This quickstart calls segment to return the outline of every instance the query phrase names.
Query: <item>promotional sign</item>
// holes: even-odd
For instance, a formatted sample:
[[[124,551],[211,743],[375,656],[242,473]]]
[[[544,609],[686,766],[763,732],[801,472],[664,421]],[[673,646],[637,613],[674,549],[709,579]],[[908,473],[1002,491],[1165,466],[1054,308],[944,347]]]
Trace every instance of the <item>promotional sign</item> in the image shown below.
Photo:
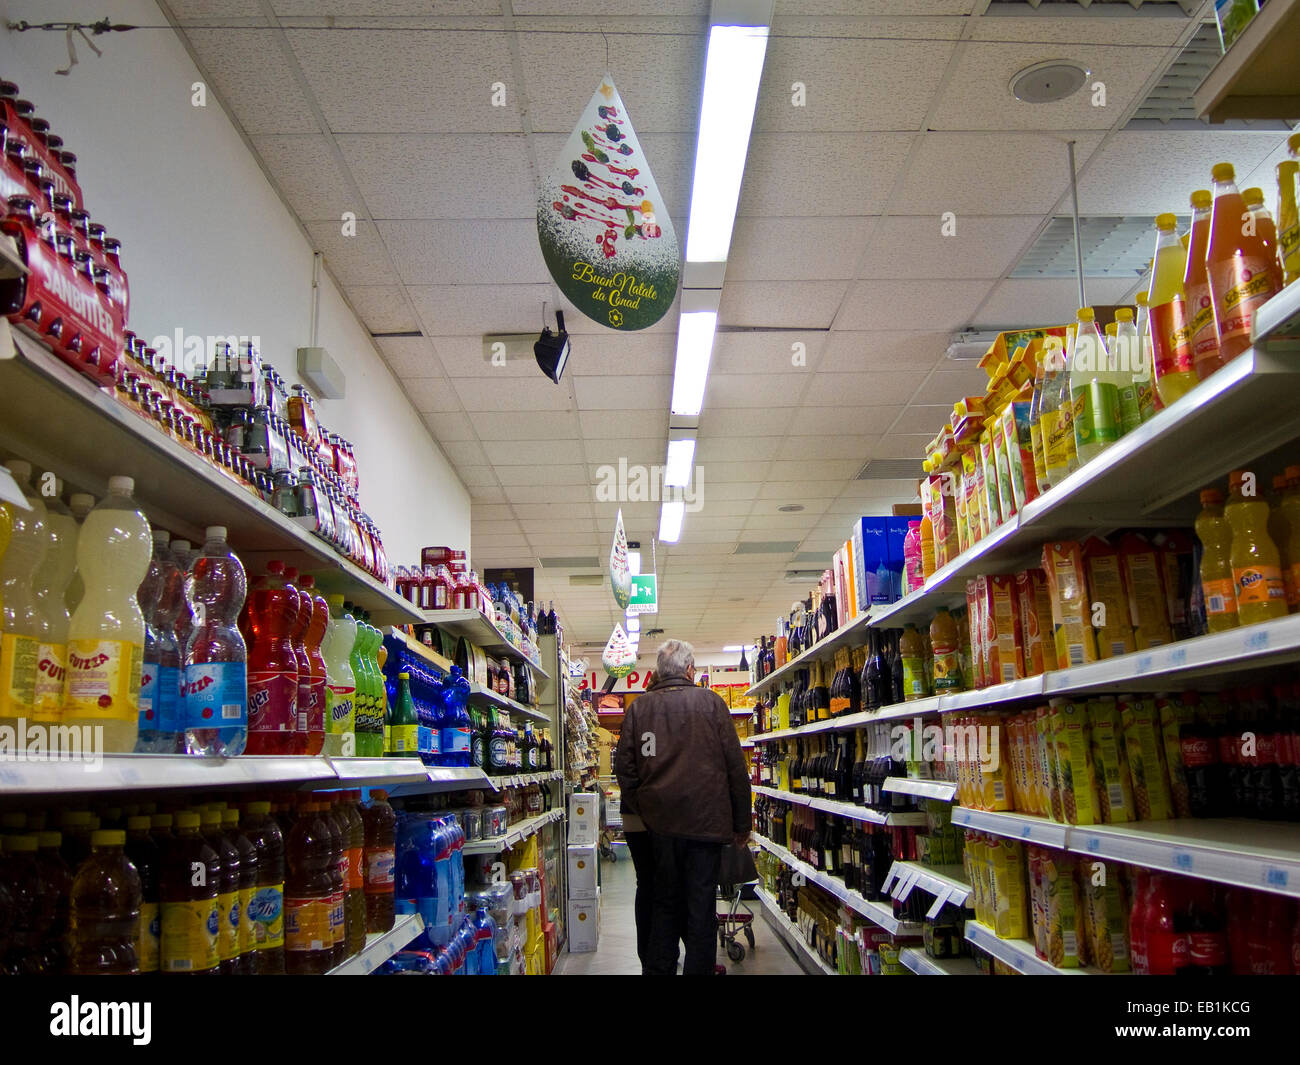
[[[543,179],[537,205],[537,234],[546,265],[559,288],[579,311],[603,326],[622,331],[643,330],[661,319],[674,300],[680,276],[681,254],[672,223],[622,101],[611,79],[606,75],[592,97],[553,168]]]
[[[621,609],[626,609],[630,602],[632,591],[632,583],[629,565],[627,540],[620,507],[617,515],[615,532],[609,560],[609,575],[614,598]]]
[[[629,614],[657,614],[657,577],[654,573],[631,576],[630,598],[626,608]]]
[[[607,674],[616,678],[626,677],[634,669],[637,659],[636,651],[631,644],[621,624],[616,625],[602,653],[602,662]]]

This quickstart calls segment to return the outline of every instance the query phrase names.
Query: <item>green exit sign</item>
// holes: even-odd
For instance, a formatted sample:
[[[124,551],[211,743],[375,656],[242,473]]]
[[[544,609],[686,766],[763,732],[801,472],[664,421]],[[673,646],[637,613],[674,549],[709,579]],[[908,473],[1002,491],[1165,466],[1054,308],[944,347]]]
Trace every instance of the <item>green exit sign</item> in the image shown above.
[[[657,576],[653,574],[632,576],[631,596],[627,610],[629,614],[650,614],[657,613]]]

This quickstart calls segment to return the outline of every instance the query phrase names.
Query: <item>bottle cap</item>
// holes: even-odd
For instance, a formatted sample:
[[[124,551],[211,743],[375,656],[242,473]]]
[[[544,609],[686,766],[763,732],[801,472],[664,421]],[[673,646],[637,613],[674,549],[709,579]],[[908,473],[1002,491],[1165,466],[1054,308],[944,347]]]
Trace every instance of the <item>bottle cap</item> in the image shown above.
[[[1288,146],[1290,151],[1293,155],[1300,156],[1300,133],[1294,133],[1288,139]]]
[[[5,465],[16,481],[21,485],[29,483],[32,470],[32,465],[24,460],[14,459],[6,461]]]
[[[1178,222],[1177,216],[1172,213],[1162,213],[1156,216],[1155,224],[1158,230],[1171,230],[1176,229]]]
[[[1284,180],[1284,176],[1292,178],[1300,171],[1300,161],[1294,159],[1290,160],[1285,160],[1277,164],[1276,171],[1280,184]]]
[[[409,680],[410,676],[409,672],[403,671],[398,673],[399,679],[404,679]]]
[[[238,810],[234,809],[226,809],[221,812],[221,823],[225,826],[237,826],[240,821],[240,815]]]
[[[116,475],[109,478],[108,487],[108,494],[120,496],[132,496],[134,488],[134,478],[127,476]]]
[[[1134,298],[1136,304],[1140,307],[1144,307],[1148,306],[1149,297],[1147,292],[1143,291],[1139,291]]]
[[[1077,313],[1077,321],[1095,321],[1095,313],[1093,308],[1089,307],[1080,308]]]
[[[1211,207],[1213,202],[1213,198],[1212,194],[1209,190],[1199,189],[1192,192],[1190,196],[1190,205],[1195,209],[1207,209]]]
[[[74,511],[80,508],[88,510],[93,508],[96,502],[95,497],[88,493],[74,493],[69,496],[68,501],[69,505]]]
[[[331,610],[338,609],[342,610],[344,606],[344,597],[340,594],[331,594],[326,597]]]
[[[1300,480],[1300,465],[1290,465],[1285,468],[1285,474],[1288,480]]]
[[[199,814],[200,822],[204,827],[215,826],[219,826],[221,822],[221,813],[216,810],[211,810],[205,809]]]
[[[57,831],[41,831],[38,835],[38,839],[39,847],[43,849],[54,848],[59,848],[62,844],[62,833]]]
[[[172,827],[174,820],[173,814],[163,813],[156,813],[150,816],[151,828],[156,829]]]
[[[1245,480],[1247,471],[1239,470],[1230,471],[1229,478],[1229,491],[1235,493],[1243,484]]]
[[[37,834],[20,834],[18,835],[10,835],[3,838],[3,847],[5,852],[33,853],[38,849],[39,841]]]
[[[387,791],[383,789],[378,789],[372,788],[370,792],[372,800],[383,801],[387,801],[388,797]]]
[[[174,819],[176,827],[180,829],[190,829],[199,827],[201,820],[199,813],[192,810],[185,810],[176,814]]]
[[[208,540],[225,540],[227,537],[227,528],[223,526],[208,526],[205,531],[205,538]]]
[[[1116,311],[1116,321],[1132,321],[1134,316],[1132,309],[1123,306]],[[1138,294],[1143,296],[1145,300],[1145,294]]]
[[[267,563],[267,570],[271,575],[282,576],[285,572],[285,565],[283,561],[279,560],[272,560]]]
[[[127,829],[131,831],[148,831],[151,827],[151,817],[147,815],[137,815],[128,817],[127,822]]]
[[[1113,337],[1117,335],[1117,322],[1111,322],[1106,325],[1104,330],[1107,336]]]
[[[69,810],[62,813],[60,824],[65,828],[83,827],[90,824],[92,816],[89,811],[79,810]]]
[[[299,587],[303,589],[315,589],[315,577],[309,574],[307,575],[302,575],[299,580]]]
[[[1243,201],[1249,207],[1263,206],[1264,202],[1264,197],[1262,189],[1258,187],[1252,187],[1242,190]]]
[[[270,813],[271,802],[263,800],[259,800],[250,802],[246,804],[246,813],[253,815],[263,816]]]
[[[27,815],[21,811],[7,811],[0,816],[0,829],[7,831],[20,831],[27,827]]]
[[[91,836],[91,846],[123,846],[125,842],[125,831],[118,829],[113,830],[101,829],[93,832]]]
[[[1235,178],[1235,171],[1233,165],[1227,162],[1214,164],[1212,168],[1212,177],[1215,182],[1232,182]]]

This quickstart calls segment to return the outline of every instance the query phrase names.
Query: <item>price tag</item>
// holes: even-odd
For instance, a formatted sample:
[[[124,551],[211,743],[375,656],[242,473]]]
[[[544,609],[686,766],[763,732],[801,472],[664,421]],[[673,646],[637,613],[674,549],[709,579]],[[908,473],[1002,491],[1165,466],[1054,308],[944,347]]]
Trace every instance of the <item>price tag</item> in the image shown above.
[[[14,769],[6,768],[0,768],[0,782],[9,785],[18,785],[22,782],[20,773]]]
[[[1270,888],[1280,888],[1285,889],[1288,885],[1288,874],[1287,870],[1277,867],[1269,866],[1264,869],[1263,883]]]
[[[1185,665],[1187,657],[1186,652],[1186,648],[1180,647],[1174,647],[1169,654],[1169,659],[1171,666],[1180,667]]]
[[[935,896],[935,902],[927,912],[927,919],[935,919],[941,911],[943,907],[949,900],[952,894],[951,889],[945,888],[939,891]]]
[[[1190,872],[1193,868],[1193,855],[1189,852],[1182,850],[1174,850],[1172,858],[1173,864],[1178,870],[1185,872]]]
[[[139,782],[139,775],[134,768],[124,767],[120,770],[119,777],[124,782],[134,784]]]
[[[1269,630],[1260,628],[1246,634],[1245,643],[1246,649],[1250,651],[1256,651],[1266,649],[1269,645]]]
[[[1151,667],[1153,659],[1151,655],[1146,654],[1138,656],[1135,666],[1135,674],[1141,675],[1149,671]]]
[[[963,825],[970,825],[972,821],[970,812],[964,808],[959,807],[953,810],[952,815],[953,822]]]
[[[1094,835],[1087,837],[1087,850],[1091,853],[1095,853],[1099,851],[1101,843],[1100,837]]]
[[[1030,839],[1033,827],[1029,824],[1023,824],[1021,827],[1020,837],[1023,839]]]

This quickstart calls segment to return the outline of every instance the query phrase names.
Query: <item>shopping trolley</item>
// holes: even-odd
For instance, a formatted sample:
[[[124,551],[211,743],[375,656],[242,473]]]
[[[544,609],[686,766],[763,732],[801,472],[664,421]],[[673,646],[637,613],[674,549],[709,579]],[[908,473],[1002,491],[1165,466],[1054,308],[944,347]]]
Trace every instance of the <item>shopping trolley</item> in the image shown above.
[[[618,785],[613,783],[614,778],[605,778],[601,778],[602,807],[601,828],[598,844],[600,858],[612,861],[618,861],[614,843],[620,842],[623,829],[621,813],[621,793],[617,797],[613,793]]]
[[[747,844],[725,846],[722,851],[717,901],[726,904],[725,911],[720,904],[716,913],[719,941],[732,962],[741,962],[746,954],[745,948],[737,941],[742,933],[751,950],[756,949],[753,925],[755,914],[747,902],[755,897],[752,884],[759,879],[757,869]]]

